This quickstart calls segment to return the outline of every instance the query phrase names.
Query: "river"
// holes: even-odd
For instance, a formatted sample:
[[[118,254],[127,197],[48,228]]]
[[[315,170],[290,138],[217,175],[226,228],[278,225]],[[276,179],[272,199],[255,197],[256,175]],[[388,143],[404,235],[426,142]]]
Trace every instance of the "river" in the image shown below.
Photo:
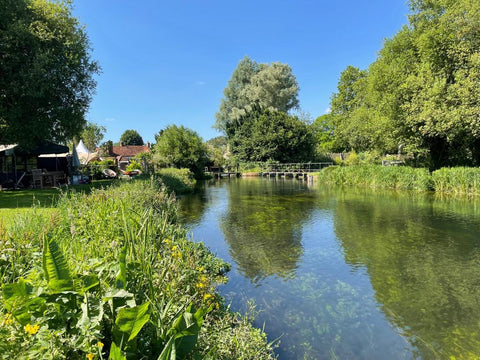
[[[228,283],[218,288],[234,311],[247,311],[249,300],[255,301],[257,313],[254,325],[265,328],[270,340],[280,339],[276,352],[281,359],[467,359],[480,357],[480,200],[441,198],[437,195],[363,189],[330,188],[320,184],[309,185],[305,181],[246,178],[205,182],[195,193],[180,198],[180,221],[189,228],[195,241],[202,241],[218,256],[232,264]]]

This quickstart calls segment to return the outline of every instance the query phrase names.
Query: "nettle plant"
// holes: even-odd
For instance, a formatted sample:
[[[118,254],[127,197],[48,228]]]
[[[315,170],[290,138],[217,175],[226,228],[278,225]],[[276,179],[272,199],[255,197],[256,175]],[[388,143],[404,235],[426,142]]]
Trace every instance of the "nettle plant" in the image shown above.
[[[27,278],[20,278],[17,282],[3,285],[2,296],[3,318],[0,322],[0,350],[6,358],[79,359],[111,359],[115,360],[137,358],[141,355],[162,360],[183,358],[194,348],[206,313],[212,310],[212,306],[194,310],[192,303],[185,303],[183,307],[173,309],[171,303],[163,302],[160,307],[158,303],[153,305],[148,301],[138,305],[135,299],[135,295],[127,290],[128,265],[126,259],[128,244],[123,247],[118,259],[117,272],[113,286],[109,286],[100,281],[100,272],[89,274],[72,274],[67,262],[56,241],[50,235],[44,235],[42,255],[38,254],[37,259],[42,258],[41,265],[37,262]],[[174,310],[174,322],[169,320]]]

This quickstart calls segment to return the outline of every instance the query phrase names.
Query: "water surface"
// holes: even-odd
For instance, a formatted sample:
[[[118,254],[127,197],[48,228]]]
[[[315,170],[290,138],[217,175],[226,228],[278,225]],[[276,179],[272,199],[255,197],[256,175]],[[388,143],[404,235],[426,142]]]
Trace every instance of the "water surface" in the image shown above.
[[[204,184],[198,192],[180,199],[181,221],[190,228],[194,239],[203,242],[216,254],[232,264],[228,283],[219,289],[235,311],[246,311],[248,301],[253,298],[259,311],[254,324],[265,328],[270,340],[281,339],[277,352],[280,359],[444,359],[480,357],[480,205],[474,200],[439,199],[430,194],[383,192],[360,189],[334,189],[319,185],[311,186],[299,180],[275,180],[255,178],[224,180]]]

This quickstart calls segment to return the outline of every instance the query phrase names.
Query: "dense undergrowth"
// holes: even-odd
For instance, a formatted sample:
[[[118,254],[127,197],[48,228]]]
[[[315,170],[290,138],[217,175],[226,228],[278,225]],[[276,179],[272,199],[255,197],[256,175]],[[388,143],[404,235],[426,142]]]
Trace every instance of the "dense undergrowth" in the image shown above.
[[[225,281],[229,265],[216,257],[202,244],[189,241],[185,230],[175,224],[176,212],[175,199],[154,180],[135,180],[114,185],[107,189],[95,189],[91,194],[67,193],[62,196],[54,214],[40,213],[36,216],[20,216],[10,223],[0,228],[0,277],[3,285],[0,300],[0,358],[9,359],[269,359],[275,357],[263,331],[252,327],[248,318],[231,313],[216,289],[216,285]]]
[[[350,166],[332,166],[318,173],[318,180],[322,182],[331,183],[341,185],[350,185],[371,187],[378,188],[421,191],[433,191],[445,193],[472,195],[480,195],[480,168],[454,167],[456,168],[443,168],[430,173],[427,169],[402,166],[358,165]]]

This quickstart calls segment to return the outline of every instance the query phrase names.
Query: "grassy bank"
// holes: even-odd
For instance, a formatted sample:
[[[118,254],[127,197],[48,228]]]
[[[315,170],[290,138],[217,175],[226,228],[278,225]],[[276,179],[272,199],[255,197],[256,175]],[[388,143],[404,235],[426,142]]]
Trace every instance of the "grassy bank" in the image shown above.
[[[475,195],[480,195],[480,169],[459,167],[455,168],[443,168],[432,173],[425,169],[419,168],[370,165],[355,165],[351,166],[332,166],[318,173],[318,181],[340,185],[347,185],[371,187],[376,188],[423,191],[435,190],[436,192],[458,194]]]
[[[0,228],[0,275],[3,286],[0,301],[0,350],[5,358],[80,359],[181,359],[185,358],[238,359],[268,359],[274,356],[264,333],[252,327],[247,319],[229,312],[215,286],[225,281],[229,265],[214,256],[202,245],[189,241],[185,230],[175,224],[176,210],[174,198],[162,189],[162,184],[152,180],[136,180],[117,184],[107,189],[95,189],[90,193],[63,193],[53,214],[17,217],[10,223]]]

